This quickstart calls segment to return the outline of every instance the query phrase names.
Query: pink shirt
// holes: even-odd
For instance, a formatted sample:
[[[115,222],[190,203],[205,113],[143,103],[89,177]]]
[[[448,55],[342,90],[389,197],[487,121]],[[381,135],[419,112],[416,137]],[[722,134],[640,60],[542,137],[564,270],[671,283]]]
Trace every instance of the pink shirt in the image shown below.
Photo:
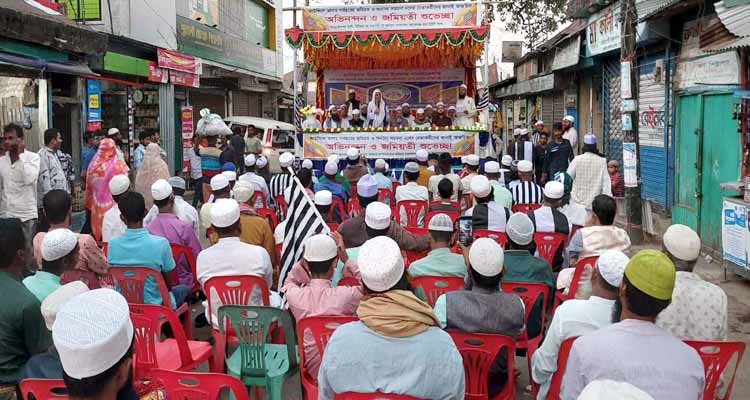
[[[79,260],[74,269],[90,271],[98,275],[104,275],[108,273],[109,265],[107,259],[102,250],[98,247],[96,242],[92,236],[87,234],[78,234]],[[47,232],[38,232],[33,239],[34,256],[41,270],[42,261],[41,250],[41,244]]]
[[[285,298],[294,317],[297,321],[307,317],[326,315],[334,316],[354,314],[363,295],[362,286],[349,287],[345,286],[331,287],[331,281],[326,279],[311,279],[309,275],[300,262],[296,262],[287,276],[281,291],[285,294]],[[303,341],[305,354],[306,369],[311,377],[316,380],[322,357],[317,351],[315,342],[309,332],[305,332]],[[346,262],[341,277],[353,277],[360,280],[360,275],[355,261],[350,259]]]

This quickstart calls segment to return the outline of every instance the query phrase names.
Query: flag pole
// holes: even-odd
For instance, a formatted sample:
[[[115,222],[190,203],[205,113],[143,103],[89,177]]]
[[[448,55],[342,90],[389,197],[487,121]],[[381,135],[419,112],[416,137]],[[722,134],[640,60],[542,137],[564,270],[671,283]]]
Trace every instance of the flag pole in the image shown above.
[[[322,220],[325,221],[325,220],[319,212],[316,207],[314,203],[306,193],[303,197],[304,197],[305,201],[309,202],[316,216]],[[299,180],[294,171],[291,167],[287,167],[288,172],[292,175],[294,181],[302,188],[304,193],[304,187]],[[331,233],[330,228],[326,222],[324,229],[326,233]],[[289,209],[288,207],[287,213],[289,213]],[[344,216],[341,216],[343,221]]]

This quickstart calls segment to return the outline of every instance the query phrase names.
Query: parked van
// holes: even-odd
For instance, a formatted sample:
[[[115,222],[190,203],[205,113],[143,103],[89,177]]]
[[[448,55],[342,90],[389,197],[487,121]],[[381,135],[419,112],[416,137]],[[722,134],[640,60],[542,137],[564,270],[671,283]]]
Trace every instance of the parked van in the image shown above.
[[[247,126],[254,126],[256,131],[262,132],[260,138],[263,145],[263,154],[268,158],[270,173],[280,173],[279,155],[284,152],[290,152],[295,155],[300,154],[296,136],[296,129],[294,125],[284,122],[268,119],[254,117],[238,116],[224,118],[225,123],[233,130],[238,126],[242,127],[244,132],[242,136],[247,137]]]

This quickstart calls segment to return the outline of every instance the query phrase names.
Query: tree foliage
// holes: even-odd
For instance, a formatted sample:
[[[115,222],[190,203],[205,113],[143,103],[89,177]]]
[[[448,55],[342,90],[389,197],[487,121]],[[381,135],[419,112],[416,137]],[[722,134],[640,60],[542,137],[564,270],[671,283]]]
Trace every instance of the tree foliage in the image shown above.
[[[523,36],[528,49],[533,49],[541,44],[560,28],[565,21],[566,0],[501,0],[494,3],[496,14],[500,20],[504,22],[507,30]]]

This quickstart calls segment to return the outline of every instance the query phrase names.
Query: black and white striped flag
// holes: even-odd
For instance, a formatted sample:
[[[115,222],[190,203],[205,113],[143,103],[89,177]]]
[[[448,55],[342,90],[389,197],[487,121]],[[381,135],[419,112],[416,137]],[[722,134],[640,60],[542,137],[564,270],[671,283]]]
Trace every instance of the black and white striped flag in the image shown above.
[[[483,88],[479,97],[479,101],[477,106],[477,110],[481,111],[487,109],[489,106],[489,91],[487,88]]]
[[[306,240],[313,235],[329,231],[329,228],[319,213],[297,177],[291,174],[291,194],[284,229],[284,239],[281,254],[280,266],[279,287],[282,287],[285,279],[288,273],[296,262],[300,260],[303,254],[303,245]]]
[[[302,132],[302,123],[306,117],[302,114],[302,110],[305,106],[305,100],[303,96],[297,95],[295,99],[294,118],[294,123],[298,132]]]

